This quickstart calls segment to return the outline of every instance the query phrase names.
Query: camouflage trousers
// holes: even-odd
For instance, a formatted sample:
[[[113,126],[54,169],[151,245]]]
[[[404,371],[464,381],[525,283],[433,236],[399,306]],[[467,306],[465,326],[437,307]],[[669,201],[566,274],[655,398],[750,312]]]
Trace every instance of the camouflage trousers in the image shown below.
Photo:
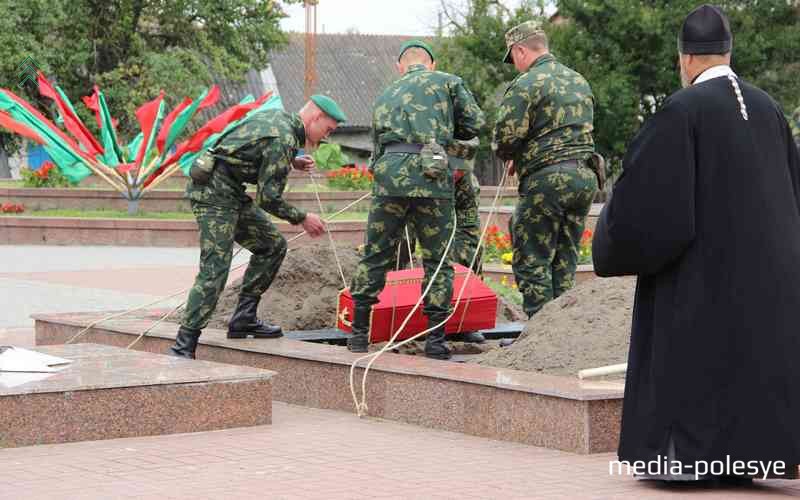
[[[362,258],[356,270],[350,289],[356,306],[370,306],[378,302],[378,295],[384,288],[387,272],[395,267],[397,248],[407,224],[412,225],[421,250],[425,278],[422,286],[424,290],[443,256],[453,229],[453,201],[446,199],[377,196],[372,199],[367,224],[367,240]],[[453,270],[447,257],[424,300],[424,311],[430,318],[448,313],[452,296]]]
[[[523,309],[529,317],[539,311],[545,303],[557,297],[574,286],[579,246],[586,218],[597,189],[597,180],[593,171],[584,165],[577,167],[572,163],[558,163],[539,170],[520,180],[520,197],[509,226],[512,239],[513,255],[512,267],[518,288],[523,297]]]
[[[450,257],[453,263],[469,266],[480,241],[481,225],[479,215],[480,184],[474,174],[468,172],[455,182],[454,203],[457,221],[456,235],[451,246]],[[410,243],[406,240],[404,231],[402,241],[399,245],[397,260],[400,268],[405,268],[410,261],[408,249],[416,248],[416,240],[412,235]],[[482,269],[482,256],[478,254],[473,267],[474,273],[480,273]],[[409,235],[414,233],[413,227],[409,226]]]
[[[252,254],[243,278],[240,294],[260,296],[268,289],[278,271],[287,251],[287,244],[285,239],[268,217],[266,213],[251,202],[244,203],[240,209],[235,209],[206,204],[191,200],[191,206],[200,230],[200,247],[201,251],[199,271],[188,297],[182,325],[192,329],[202,329],[208,324],[226,283],[232,258],[234,242],[249,250]]]

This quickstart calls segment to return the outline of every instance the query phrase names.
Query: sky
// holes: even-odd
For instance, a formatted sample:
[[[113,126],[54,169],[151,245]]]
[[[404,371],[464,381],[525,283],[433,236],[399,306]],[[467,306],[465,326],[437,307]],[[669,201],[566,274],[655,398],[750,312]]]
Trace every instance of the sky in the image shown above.
[[[363,34],[433,35],[437,26],[441,0],[319,0],[317,7],[317,33],[343,33],[353,30]],[[283,30],[305,32],[305,14],[303,4],[285,6],[285,10],[289,17],[280,22]],[[448,5],[461,6],[466,5],[466,0],[445,0]],[[507,6],[516,6],[520,0],[503,0]]]

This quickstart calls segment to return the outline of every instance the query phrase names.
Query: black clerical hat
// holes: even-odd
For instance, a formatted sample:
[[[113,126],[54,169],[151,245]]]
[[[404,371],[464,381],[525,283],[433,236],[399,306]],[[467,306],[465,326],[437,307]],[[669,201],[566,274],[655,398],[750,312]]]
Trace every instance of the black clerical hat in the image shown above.
[[[720,9],[711,5],[704,4],[694,10],[686,17],[678,38],[678,51],[683,54],[724,54],[730,52],[732,47],[732,36],[728,19]]]

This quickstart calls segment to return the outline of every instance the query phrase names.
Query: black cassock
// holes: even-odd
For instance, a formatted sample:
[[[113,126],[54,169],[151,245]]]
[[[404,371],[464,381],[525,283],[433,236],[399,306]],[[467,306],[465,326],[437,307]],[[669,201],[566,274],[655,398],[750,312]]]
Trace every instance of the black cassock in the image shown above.
[[[600,276],[638,275],[624,400],[619,455],[621,460],[648,460],[667,456],[667,444],[674,443],[675,459],[685,462],[704,460],[782,460],[789,464],[800,464],[800,179],[800,160],[781,109],[764,91],[739,81],[749,120],[745,120],[730,79],[720,76],[672,94],[661,110],[648,120],[630,146],[623,164],[624,170],[600,216],[593,242],[594,271]]]

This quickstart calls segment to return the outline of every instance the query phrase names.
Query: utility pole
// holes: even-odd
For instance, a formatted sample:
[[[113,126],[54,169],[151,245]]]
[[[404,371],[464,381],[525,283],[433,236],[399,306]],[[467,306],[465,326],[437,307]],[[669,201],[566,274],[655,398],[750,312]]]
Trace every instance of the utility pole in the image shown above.
[[[304,0],[305,4],[305,20],[306,24],[305,41],[305,52],[304,56],[305,62],[304,89],[304,96],[306,102],[314,92],[315,86],[317,82],[316,63],[316,34],[317,28],[316,9],[318,0]]]

